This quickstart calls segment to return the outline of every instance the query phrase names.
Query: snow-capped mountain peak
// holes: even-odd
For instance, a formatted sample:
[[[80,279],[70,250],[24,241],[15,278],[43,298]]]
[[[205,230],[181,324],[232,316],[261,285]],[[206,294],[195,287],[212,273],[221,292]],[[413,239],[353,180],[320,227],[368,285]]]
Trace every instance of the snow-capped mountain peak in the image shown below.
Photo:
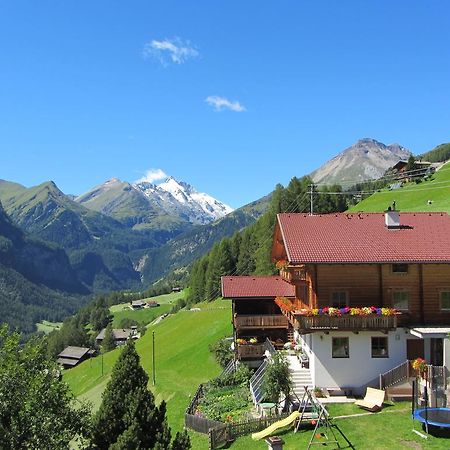
[[[147,182],[137,182],[132,186],[143,193],[151,203],[156,205],[172,216],[174,214],[180,215],[190,222],[197,224],[205,224],[224,216],[234,209],[205,193],[200,193],[187,183],[174,179],[171,175],[159,184],[155,184]]]

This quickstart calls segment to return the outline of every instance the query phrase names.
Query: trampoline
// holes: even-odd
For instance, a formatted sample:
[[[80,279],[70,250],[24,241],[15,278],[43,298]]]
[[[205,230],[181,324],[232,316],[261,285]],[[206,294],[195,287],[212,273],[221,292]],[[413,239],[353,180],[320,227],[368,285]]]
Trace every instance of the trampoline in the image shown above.
[[[422,423],[436,427],[443,428],[450,428],[450,408],[421,408],[415,410],[413,414],[413,418],[418,421]]]

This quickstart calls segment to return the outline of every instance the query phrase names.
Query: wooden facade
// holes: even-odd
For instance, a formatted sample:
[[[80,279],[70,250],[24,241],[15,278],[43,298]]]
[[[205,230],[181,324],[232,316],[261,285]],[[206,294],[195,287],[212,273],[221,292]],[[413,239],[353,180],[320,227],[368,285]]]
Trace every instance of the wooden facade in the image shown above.
[[[395,264],[313,264],[300,267],[305,273],[304,278],[296,280],[291,274],[299,269],[295,266],[291,266],[281,272],[286,279],[296,285],[296,298],[293,302],[295,310],[331,306],[367,307],[369,306],[394,308],[396,293],[401,292],[405,293],[408,299],[408,309],[402,309],[398,321],[398,326],[429,325],[447,325],[450,321],[450,311],[441,309],[441,292],[450,292],[450,264],[405,264],[406,272],[395,272]],[[337,305],[333,303],[335,296],[340,294],[341,299],[345,298],[347,303]]]

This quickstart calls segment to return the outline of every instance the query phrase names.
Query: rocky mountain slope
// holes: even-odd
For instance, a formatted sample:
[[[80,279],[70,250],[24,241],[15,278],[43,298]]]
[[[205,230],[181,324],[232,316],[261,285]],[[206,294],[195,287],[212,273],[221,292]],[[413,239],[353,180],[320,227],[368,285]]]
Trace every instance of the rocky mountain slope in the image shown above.
[[[343,151],[310,174],[315,183],[339,184],[348,187],[359,182],[380,178],[386,170],[396,164],[400,159],[408,159],[411,153],[410,151],[398,144],[386,145],[373,139],[366,138],[358,141],[353,145]]]

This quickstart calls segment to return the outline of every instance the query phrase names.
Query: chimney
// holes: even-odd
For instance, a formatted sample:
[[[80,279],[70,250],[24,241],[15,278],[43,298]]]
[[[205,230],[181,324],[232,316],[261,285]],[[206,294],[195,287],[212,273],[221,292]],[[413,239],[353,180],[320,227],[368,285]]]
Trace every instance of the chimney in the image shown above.
[[[390,206],[385,212],[385,226],[389,229],[399,229],[400,227],[400,222],[399,211],[393,210],[392,210]]]

